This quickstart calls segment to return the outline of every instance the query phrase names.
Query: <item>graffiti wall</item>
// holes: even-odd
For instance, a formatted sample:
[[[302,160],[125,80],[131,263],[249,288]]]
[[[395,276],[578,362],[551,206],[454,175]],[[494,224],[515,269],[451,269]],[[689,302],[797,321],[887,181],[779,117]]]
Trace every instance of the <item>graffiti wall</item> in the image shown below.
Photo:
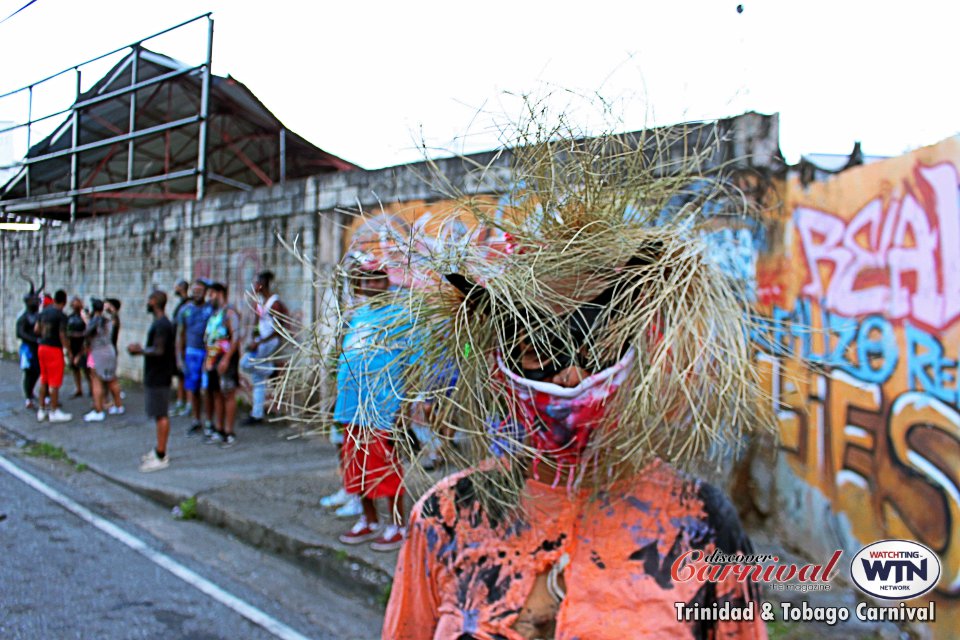
[[[757,257],[757,295],[768,317],[757,334],[760,362],[769,385],[779,425],[781,461],[804,486],[822,495],[855,540],[863,544],[887,538],[915,539],[938,552],[943,562],[943,575],[936,590],[939,629],[960,629],[960,386],[957,381],[960,340],[960,141],[953,139],[897,158],[844,172],[828,181],[804,186],[793,180],[786,185],[784,217],[774,225],[783,235],[780,249]],[[800,513],[807,526],[802,536],[825,536],[820,513]],[[789,486],[777,486],[778,493],[789,493]]]
[[[505,250],[505,239],[498,230],[479,226],[473,214],[453,199],[430,202],[415,200],[406,202],[384,205],[378,210],[354,216],[343,238],[345,253],[361,252],[380,261],[389,275],[392,284],[400,286],[416,286],[434,281],[436,273],[426,268],[427,257],[445,256],[453,259],[457,254],[458,248],[470,244],[486,247],[491,251]],[[509,212],[509,195],[479,197],[470,205],[494,219]]]

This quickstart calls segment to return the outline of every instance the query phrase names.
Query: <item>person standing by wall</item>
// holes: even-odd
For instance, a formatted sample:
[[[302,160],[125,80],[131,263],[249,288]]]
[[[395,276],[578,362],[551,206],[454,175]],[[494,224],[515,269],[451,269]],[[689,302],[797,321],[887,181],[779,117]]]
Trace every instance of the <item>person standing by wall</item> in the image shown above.
[[[186,416],[191,414],[191,407],[187,399],[184,377],[183,363],[180,357],[180,350],[176,351],[177,357],[175,375],[177,381],[176,388],[176,402],[173,411],[174,416]],[[174,293],[178,301],[170,317],[174,327],[175,335],[179,333],[179,324],[177,319],[181,310],[189,300],[189,283],[185,280],[180,279],[176,284],[174,289]]]
[[[240,361],[241,371],[250,376],[253,386],[250,416],[244,421],[244,425],[253,425],[261,423],[264,419],[267,381],[275,371],[277,366],[274,359],[281,345],[280,336],[277,331],[278,323],[282,324],[288,316],[288,310],[280,299],[278,294],[271,290],[274,274],[268,270],[258,274],[252,285],[258,300],[256,308],[257,317],[256,334]]]
[[[218,282],[212,284],[209,290],[208,299],[213,308],[213,313],[208,320],[205,333],[206,355],[204,366],[207,381],[206,388],[208,399],[213,398],[216,430],[204,439],[205,444],[219,444],[224,448],[232,446],[236,440],[234,429],[236,414],[236,394],[239,383],[240,316],[236,309],[228,303],[228,291],[226,285]]]
[[[111,341],[116,350],[118,346],[119,334],[121,327],[121,323],[119,313],[121,306],[121,301],[116,298],[105,298],[105,307],[104,312],[108,318],[112,320]]]
[[[111,341],[112,331],[112,321],[104,315],[104,301],[94,298],[91,302],[92,316],[87,324],[85,334],[88,348],[87,369],[92,374],[93,386],[93,409],[83,417],[85,422],[102,422],[106,415],[104,408],[106,395],[109,390],[113,398],[114,406],[122,408],[119,382],[116,375],[117,361],[117,354]]]
[[[38,351],[39,337],[35,330],[40,307],[40,298],[33,292],[31,286],[31,291],[28,295],[24,296],[25,310],[18,318],[16,324],[16,333],[21,342],[19,355],[23,379],[23,387],[26,409],[31,410],[38,408],[34,402],[34,389],[40,376],[40,369]]]
[[[83,301],[75,295],[70,302],[72,312],[67,318],[67,336],[69,340],[71,357],[70,364],[75,386],[74,398],[83,397],[83,378],[87,378],[87,384],[91,397],[93,394],[92,383],[86,362],[87,360],[84,342],[86,323],[84,316]]]
[[[177,326],[177,354],[184,377],[184,385],[187,396],[187,403],[190,407],[193,415],[193,422],[187,432],[188,436],[208,435],[213,433],[213,407],[209,396],[206,401],[206,410],[208,419],[206,431],[202,425],[203,396],[202,391],[203,366],[206,353],[205,348],[204,335],[207,323],[213,311],[211,305],[207,303],[207,281],[198,278],[191,287],[191,297],[180,309],[174,319]]]
[[[72,415],[61,410],[59,403],[59,390],[62,384],[64,369],[64,346],[69,347],[66,331],[67,318],[63,311],[67,301],[67,293],[62,290],[56,290],[54,297],[53,304],[48,306],[39,313],[35,329],[39,336],[38,358],[40,365],[40,382],[39,405],[36,418],[41,422],[49,418],[50,422],[66,422],[72,420]],[[49,396],[49,413],[46,401]]]
[[[142,355],[144,359],[144,373],[145,409],[147,416],[156,421],[156,446],[141,458],[140,471],[146,473],[166,469],[169,465],[169,457],[167,453],[170,426],[169,419],[169,406],[171,385],[176,363],[174,329],[172,324],[165,314],[167,299],[165,292],[156,290],[147,299],[147,310],[154,318],[146,336],[146,347],[134,342],[126,348],[131,355]]]

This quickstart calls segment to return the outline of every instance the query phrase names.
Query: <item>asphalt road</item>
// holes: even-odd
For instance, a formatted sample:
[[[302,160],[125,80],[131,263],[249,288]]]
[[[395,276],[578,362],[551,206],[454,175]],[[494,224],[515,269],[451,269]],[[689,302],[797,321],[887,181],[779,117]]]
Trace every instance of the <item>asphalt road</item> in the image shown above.
[[[0,440],[0,455],[82,510],[89,509],[92,519],[108,529],[117,527],[126,545],[0,467],[0,603],[0,637],[7,639],[114,638],[118,639],[187,638],[194,640],[284,638],[377,638],[382,614],[375,605],[325,583],[320,578],[270,554],[246,546],[220,531],[198,523],[175,520],[167,511],[88,472],[80,472],[67,462],[23,457],[15,445]],[[164,567],[181,567],[180,578]],[[142,544],[143,553],[131,549],[129,544]]]

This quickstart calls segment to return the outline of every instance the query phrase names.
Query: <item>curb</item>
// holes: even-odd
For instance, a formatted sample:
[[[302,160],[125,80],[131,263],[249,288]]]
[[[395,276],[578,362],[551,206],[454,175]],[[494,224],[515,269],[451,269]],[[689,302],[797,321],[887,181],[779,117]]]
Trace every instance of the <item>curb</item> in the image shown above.
[[[392,583],[392,575],[360,558],[352,556],[345,549],[306,541],[246,517],[199,494],[197,498],[197,514],[201,521],[226,529],[245,542],[259,548],[270,550],[295,560],[298,564],[339,585],[364,596],[376,599],[381,598]]]

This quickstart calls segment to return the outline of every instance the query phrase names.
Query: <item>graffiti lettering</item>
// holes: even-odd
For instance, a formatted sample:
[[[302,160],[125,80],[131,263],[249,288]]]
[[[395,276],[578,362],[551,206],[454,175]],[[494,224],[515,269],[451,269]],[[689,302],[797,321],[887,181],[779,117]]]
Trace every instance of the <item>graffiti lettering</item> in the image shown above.
[[[882,383],[891,377],[900,359],[900,354],[892,324],[884,316],[872,315],[859,321],[826,312],[820,305],[817,322],[812,318],[810,302],[799,299],[793,311],[773,307],[773,318],[757,318],[754,341],[760,348],[772,354],[796,355],[806,361],[839,369],[867,382]]]
[[[863,381],[837,368],[826,373],[813,372],[796,359],[760,354],[759,361],[767,372],[780,431],[781,447],[806,483],[823,488],[837,509],[861,514],[866,507],[874,513],[878,528],[872,536],[885,535],[919,540],[936,549],[944,561],[945,575],[938,589],[945,594],[960,595],[960,546],[956,542],[960,520],[960,479],[956,462],[960,453],[960,411],[922,392],[905,391],[891,401],[885,400],[881,384]]]
[[[907,363],[908,389],[924,391],[941,401],[956,404],[960,403],[957,388],[949,386],[956,383],[956,374],[957,360],[946,357],[940,342],[937,338],[920,329],[914,327],[908,323],[905,327]]]
[[[960,210],[957,196],[958,174],[952,163],[915,170],[916,187],[909,187],[901,200],[892,199],[885,205],[879,197],[866,204],[849,222],[833,214],[802,206],[795,208],[794,219],[806,263],[807,280],[801,295],[824,300],[827,309],[846,316],[880,313],[893,320],[910,318],[927,327],[944,328],[960,315],[960,280],[945,275],[960,273]]]

